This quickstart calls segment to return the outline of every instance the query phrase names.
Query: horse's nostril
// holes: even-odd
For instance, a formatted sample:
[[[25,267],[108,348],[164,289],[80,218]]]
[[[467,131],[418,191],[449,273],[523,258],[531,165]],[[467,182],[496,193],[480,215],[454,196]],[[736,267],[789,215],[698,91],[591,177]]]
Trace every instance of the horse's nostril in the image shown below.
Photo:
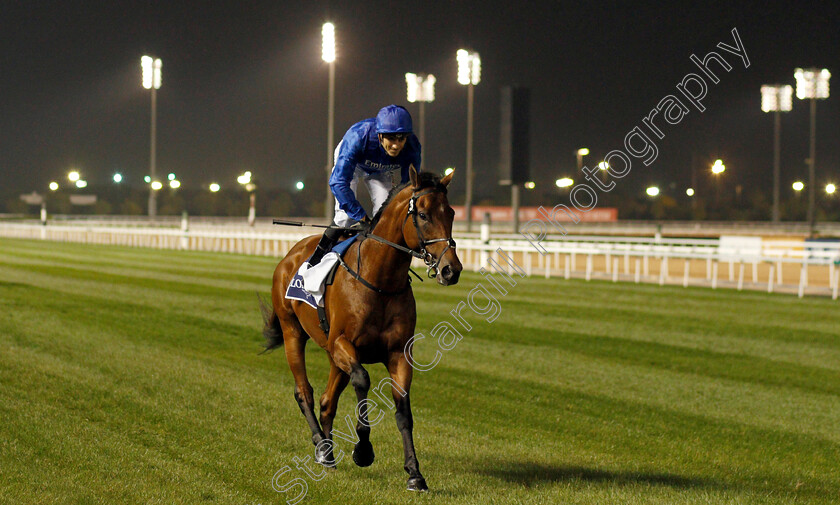
[[[450,280],[451,279],[453,275],[453,271],[451,267],[447,265],[447,266],[443,267],[442,271],[441,272],[442,277],[446,280]]]

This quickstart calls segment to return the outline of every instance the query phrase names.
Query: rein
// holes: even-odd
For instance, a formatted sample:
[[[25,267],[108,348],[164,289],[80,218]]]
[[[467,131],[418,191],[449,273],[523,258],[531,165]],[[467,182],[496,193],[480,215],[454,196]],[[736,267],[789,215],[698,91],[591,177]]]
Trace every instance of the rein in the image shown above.
[[[427,276],[432,279],[439,273],[438,267],[442,258],[449,249],[457,247],[453,237],[426,240],[417,222],[418,216],[416,201],[421,197],[441,190],[436,188],[432,188],[418,194],[414,193],[409,201],[409,206],[402,225],[403,231],[410,215],[412,218],[419,243],[420,251],[408,248],[366,231],[362,233],[363,238],[370,238],[422,260],[427,265]],[[357,255],[357,271],[352,270],[339,256],[339,263],[352,276],[366,287],[381,294],[390,295],[399,294],[407,290],[411,282],[410,276],[405,287],[396,291],[388,291],[378,288],[363,278],[359,274],[361,259],[361,241],[359,241],[359,251]],[[447,241],[447,246],[437,258],[425,249],[427,245]],[[409,267],[409,271],[422,281],[422,278]]]

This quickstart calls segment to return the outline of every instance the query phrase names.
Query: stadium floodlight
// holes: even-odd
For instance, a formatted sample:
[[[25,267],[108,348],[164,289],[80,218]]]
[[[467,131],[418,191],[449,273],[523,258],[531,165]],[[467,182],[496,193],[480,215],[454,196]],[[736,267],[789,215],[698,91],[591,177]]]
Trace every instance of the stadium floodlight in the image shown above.
[[[322,59],[324,62],[331,63],[335,61],[336,57],[335,25],[331,22],[323,23],[322,30]]]
[[[406,73],[407,93],[407,99],[409,103],[419,102],[419,141],[424,150],[424,158],[427,155],[425,147],[425,103],[434,101],[434,85],[436,81],[434,75],[430,74],[426,75],[410,73]]]
[[[77,188],[83,188],[87,187],[88,184],[86,180],[80,179],[74,182]]]
[[[209,186],[209,190],[214,193],[219,191],[221,189],[219,184],[217,183],[211,183]]]
[[[80,174],[79,172],[74,170],[68,173],[68,179],[70,182],[74,182],[74,183],[80,180]]]
[[[529,181],[524,183],[524,187],[527,189],[535,189],[536,185],[535,182],[531,181]]]
[[[655,197],[660,194],[660,189],[656,186],[651,186],[646,189],[646,194],[651,197]]]
[[[725,170],[725,166],[722,161],[722,160],[719,159],[714,162],[711,169],[714,174],[720,174],[724,172]]]
[[[150,186],[152,190],[157,191],[161,189],[162,189],[163,186],[161,182],[159,181],[153,181]]]
[[[49,188],[51,191],[55,191],[59,189],[59,186],[57,182],[54,181],[49,183]]]
[[[810,99],[810,155],[808,159],[809,171],[809,186],[808,219],[812,236],[814,234],[816,222],[815,201],[816,176],[815,169],[816,100],[829,98],[829,81],[831,74],[827,69],[812,68],[808,69],[796,68],[794,74],[796,81],[796,93],[798,99]]]
[[[297,181],[295,185],[295,186],[298,191],[303,190],[305,186],[303,181]]]
[[[473,175],[472,159],[473,143],[473,124],[474,94],[473,89],[480,81],[481,66],[480,57],[477,52],[470,52],[464,49],[459,49],[456,53],[456,58],[458,65],[458,82],[468,88],[467,136],[466,173],[466,184],[465,207],[467,222],[467,231],[470,232],[472,227],[472,197]]]
[[[825,186],[825,190],[827,194],[833,194],[836,192],[836,188],[837,189],[835,184],[830,183]]]
[[[142,77],[142,84],[144,88],[150,90],[151,102],[150,152],[150,178],[154,180],[156,173],[156,92],[161,86],[161,74],[162,62],[160,58],[154,58],[145,54],[141,59]],[[148,217],[155,218],[157,214],[156,195],[154,189],[150,187],[148,202]]]
[[[327,22],[322,25],[322,60],[328,64],[329,71],[328,100],[328,113],[326,159],[326,182],[324,208],[324,215],[328,220],[332,220],[334,212],[334,202],[332,192],[329,186],[329,181],[333,165],[334,145],[335,88],[335,71],[336,49],[335,24]]]
[[[177,180],[177,179],[173,179],[169,181],[169,184],[170,188],[174,189],[178,189],[181,185],[180,181]]]
[[[686,191],[686,195],[690,197],[694,196],[695,192],[693,188],[687,188]]]
[[[800,181],[795,181],[792,185],[793,190],[799,192],[803,190],[804,188],[804,183]]]
[[[447,175],[451,174],[454,170],[454,169],[455,168],[449,167],[445,169],[444,174]]]
[[[119,173],[115,173],[113,176],[113,181],[118,184],[122,182],[123,178],[123,176]]]
[[[555,180],[555,185],[560,188],[571,187],[574,183],[572,179],[567,177],[566,177]]]
[[[773,179],[773,196],[772,219],[773,223],[778,223],[780,219],[780,122],[781,112],[786,112],[792,110],[792,86],[788,85],[777,84],[775,85],[764,85],[760,87],[762,96],[761,105],[762,111],[767,112],[775,112],[774,117],[774,156]]]

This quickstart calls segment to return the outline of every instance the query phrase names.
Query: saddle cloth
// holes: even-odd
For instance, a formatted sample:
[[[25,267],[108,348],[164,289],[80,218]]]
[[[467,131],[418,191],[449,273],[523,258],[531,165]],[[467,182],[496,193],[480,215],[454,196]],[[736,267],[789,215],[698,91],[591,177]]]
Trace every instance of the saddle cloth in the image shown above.
[[[324,307],[323,300],[326,286],[325,281],[333,270],[339,265],[339,257],[342,257],[356,239],[356,235],[337,244],[325,255],[317,265],[311,266],[308,259],[302,264],[288,286],[285,298],[302,301],[314,308]]]

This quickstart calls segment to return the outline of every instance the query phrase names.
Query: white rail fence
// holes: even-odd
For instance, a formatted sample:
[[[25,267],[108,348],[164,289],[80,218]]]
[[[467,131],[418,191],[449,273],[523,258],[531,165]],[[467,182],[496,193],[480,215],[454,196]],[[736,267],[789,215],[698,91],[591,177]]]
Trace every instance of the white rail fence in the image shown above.
[[[756,237],[723,237],[719,239],[660,239],[633,237],[574,236],[540,242],[546,251],[543,255],[528,241],[505,238],[486,241],[456,237],[459,256],[466,269],[477,270],[486,264],[487,256],[498,248],[505,249],[529,276],[595,279],[627,282],[667,284],[760,290],[796,293],[800,298],[806,295],[828,295],[837,300],[840,287],[840,242],[806,242],[799,240],[775,240]],[[311,233],[283,232],[268,228],[198,226],[192,229],[128,227],[121,226],[68,224],[43,226],[38,224],[0,222],[0,237],[24,238],[68,242],[231,253],[280,257],[286,254],[296,242]]]

